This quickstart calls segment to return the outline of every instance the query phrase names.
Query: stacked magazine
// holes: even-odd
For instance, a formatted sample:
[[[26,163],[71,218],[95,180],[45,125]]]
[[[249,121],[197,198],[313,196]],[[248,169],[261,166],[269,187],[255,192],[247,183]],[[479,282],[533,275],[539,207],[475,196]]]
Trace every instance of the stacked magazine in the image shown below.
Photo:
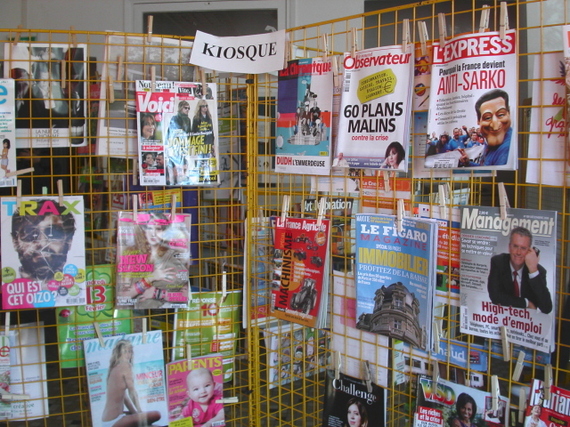
[[[542,380],[533,379],[526,408],[524,427],[566,426],[570,425],[570,411],[568,402],[570,402],[570,391],[551,385],[550,392],[550,399],[545,399],[544,386]]]

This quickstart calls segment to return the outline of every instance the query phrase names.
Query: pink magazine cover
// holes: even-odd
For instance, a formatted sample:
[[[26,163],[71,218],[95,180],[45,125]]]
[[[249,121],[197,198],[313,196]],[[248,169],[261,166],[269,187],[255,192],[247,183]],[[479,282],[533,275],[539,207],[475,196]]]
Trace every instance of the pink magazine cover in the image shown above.
[[[209,355],[176,361],[167,364],[167,386],[169,421],[169,427],[217,427],[226,425],[223,403],[223,358],[221,354],[213,354]]]

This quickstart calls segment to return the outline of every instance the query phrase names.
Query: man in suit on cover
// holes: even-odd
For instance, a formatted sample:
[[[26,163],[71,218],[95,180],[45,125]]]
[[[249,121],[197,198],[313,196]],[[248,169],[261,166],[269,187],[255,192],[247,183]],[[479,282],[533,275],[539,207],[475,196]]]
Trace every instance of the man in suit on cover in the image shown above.
[[[549,314],[552,309],[552,299],[546,283],[546,271],[538,262],[538,253],[532,246],[532,235],[528,229],[521,227],[516,227],[511,230],[509,241],[509,253],[495,255],[491,260],[490,272],[488,278],[488,291],[492,303],[504,306],[511,306],[519,308],[539,309],[542,313]]]

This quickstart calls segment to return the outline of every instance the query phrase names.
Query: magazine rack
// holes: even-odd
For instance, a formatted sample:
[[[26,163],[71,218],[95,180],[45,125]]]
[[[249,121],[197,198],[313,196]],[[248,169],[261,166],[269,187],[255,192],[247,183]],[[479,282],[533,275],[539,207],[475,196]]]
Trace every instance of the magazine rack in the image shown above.
[[[343,279],[338,274],[331,278],[329,329],[310,331],[282,321],[252,323],[231,340],[237,341],[236,360],[232,381],[225,386],[224,395],[238,400],[225,405],[228,425],[259,426],[321,426],[325,384],[324,370],[340,365],[342,371],[357,371],[368,360],[374,381],[387,389],[387,426],[411,426],[416,390],[415,375],[432,372],[433,360],[422,357],[392,341],[366,338],[360,332],[344,326],[347,320],[332,307],[336,298],[342,298],[343,287],[335,284]],[[297,208],[306,198],[317,198],[309,176],[273,173],[277,80],[275,75],[210,75],[207,80],[218,83],[219,98],[228,104],[227,112],[219,122],[232,131],[226,154],[228,181],[214,189],[179,188],[178,196],[184,201],[179,209],[193,209],[199,247],[191,273],[192,289],[220,290],[225,276],[228,290],[248,289],[248,296],[260,293],[256,264],[268,262],[266,257],[251,252],[244,258],[244,248],[254,237],[244,227],[243,218],[280,215],[284,195],[291,197],[290,215],[299,215]],[[549,80],[533,73],[534,59],[546,53],[561,50],[561,25],[570,23],[564,1],[513,1],[508,2],[509,26],[519,31],[519,105],[511,107],[518,118],[519,170],[512,172],[499,172],[483,176],[472,173],[443,176],[432,172],[419,179],[413,172],[424,153],[413,153],[410,174],[386,175],[385,182],[392,190],[386,199],[365,200],[363,196],[332,195],[357,207],[366,204],[395,211],[401,189],[412,192],[405,209],[424,203],[438,207],[441,187],[453,194],[446,207],[462,205],[500,206],[498,183],[503,181],[511,207],[556,210],[558,214],[556,290],[556,347],[551,357],[554,385],[570,388],[569,343],[567,331],[570,319],[568,280],[568,187],[527,183],[526,172],[533,168],[540,172],[548,166],[538,161],[543,155],[527,156],[530,127],[530,106],[540,106],[531,97],[532,82]],[[107,263],[113,251],[112,199],[125,196],[125,209],[130,209],[130,196],[143,191],[135,185],[135,164],[130,156],[112,158],[95,154],[93,148],[101,136],[96,134],[98,118],[96,113],[103,65],[119,58],[104,59],[105,32],[49,31],[38,29],[0,30],[6,40],[27,40],[32,35],[43,43],[85,44],[88,69],[86,81],[89,89],[81,100],[88,102],[88,147],[18,149],[18,169],[35,167],[34,173],[21,175],[22,195],[57,194],[56,182],[62,179],[64,194],[85,196],[87,264],[95,267]],[[480,2],[456,2],[449,0],[431,0],[288,30],[293,58],[313,57],[325,55],[323,39],[328,38],[328,54],[340,59],[344,51],[402,43],[403,20],[409,21],[412,42],[421,50],[419,22],[425,22],[429,40],[440,40],[438,14],[444,13],[448,37],[479,30],[481,14],[485,8]],[[49,408],[49,417],[33,421],[28,417],[8,421],[7,426],[72,425],[91,425],[87,384],[84,367],[64,368],[59,362],[56,314],[53,309],[11,311],[11,328],[42,320],[45,337],[46,399],[34,401]],[[475,346],[483,345],[486,364],[480,369],[462,370],[451,364],[451,356],[437,367],[441,377],[490,389],[492,375],[497,375],[502,395],[511,396],[511,406],[516,414],[518,390],[533,378],[543,378],[547,361],[534,350],[519,379],[513,380],[517,354],[504,362],[502,349],[485,340],[460,333],[457,297],[450,296],[450,303],[440,308],[434,319],[443,337],[457,339],[468,355]],[[173,344],[173,311],[157,312],[149,311],[131,313],[137,328],[142,318],[150,319],[150,329],[163,329],[168,362]],[[351,247],[355,237],[345,233],[331,242],[346,248],[334,261],[335,271],[352,271]],[[490,0],[488,29],[500,30],[500,4]],[[111,77],[124,86],[123,104],[136,78],[129,74]],[[553,133],[568,133],[566,123],[559,128],[539,133],[545,141]],[[343,324],[333,349],[331,335],[334,321]],[[413,122],[413,139],[425,138],[426,131]],[[114,111],[113,119],[128,120],[127,110]],[[150,79],[151,64],[142,59],[143,74]],[[152,189],[155,197],[170,195],[165,188]],[[16,188],[1,188],[1,195],[16,195]],[[334,216],[349,224],[350,214]],[[449,271],[445,275],[448,281],[458,278]],[[3,57],[4,70],[9,67],[10,58]],[[5,322],[5,311],[0,311],[0,322]],[[244,263],[250,274],[243,277]],[[229,344],[227,338],[218,343],[222,346]],[[473,367],[481,361],[469,360]],[[364,178],[358,170],[356,179]]]

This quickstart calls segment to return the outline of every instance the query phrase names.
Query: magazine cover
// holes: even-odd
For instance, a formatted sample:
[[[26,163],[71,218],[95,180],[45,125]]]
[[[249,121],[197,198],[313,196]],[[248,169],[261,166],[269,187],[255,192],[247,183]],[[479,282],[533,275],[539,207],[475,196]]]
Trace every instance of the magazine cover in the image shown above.
[[[0,141],[2,141],[2,152],[0,162],[0,187],[16,187],[16,176],[10,177],[6,175],[16,171],[16,127],[15,104],[15,81],[12,79],[0,79]]]
[[[74,47],[70,44],[48,43],[4,43],[4,57],[9,65],[4,68],[4,77],[15,79],[16,138],[13,148],[54,148],[86,145],[87,107],[86,44],[80,44]]]
[[[568,402],[570,402],[570,391],[551,385],[550,391],[551,395],[549,400],[545,400],[544,385],[542,381],[534,378],[531,383],[530,393],[528,397],[528,402],[526,407],[525,416],[524,427],[538,427],[561,426],[566,426],[570,425],[570,408]]]
[[[410,125],[409,118],[411,114],[414,62],[412,53],[402,53],[402,45],[371,48],[357,52],[354,58],[347,52],[344,57],[344,79],[340,110],[338,139],[332,166],[360,168],[387,169],[407,171],[408,166]]]
[[[414,417],[414,427],[443,427],[476,426],[502,427],[509,426],[508,418],[509,399],[499,395],[498,399],[497,410],[492,410],[492,398],[491,393],[457,384],[440,378],[435,385],[431,378],[424,376],[418,376],[417,408]]]
[[[431,349],[431,331],[432,327],[436,272],[437,223],[435,221],[403,217],[400,232],[395,216],[376,214],[356,214],[356,266],[357,328],[399,339],[426,350]]]
[[[545,352],[553,351],[554,345],[555,285],[557,228],[557,213],[553,211],[507,208],[507,219],[501,220],[499,207],[462,207],[460,276],[461,280],[460,294],[461,306],[461,331],[488,338],[501,339],[501,326],[506,326],[509,342]]]
[[[219,141],[217,97],[216,83],[209,83],[205,92],[200,83],[159,81],[155,83],[155,90],[152,92],[152,82],[147,80],[136,80],[136,102],[138,137],[139,142],[138,147],[140,167],[139,171],[141,185],[198,185],[219,183]]]
[[[438,42],[433,42],[433,62],[429,104],[428,133],[430,139],[425,163],[426,167],[439,169],[468,168],[502,169],[513,170],[517,168],[518,154],[516,112],[518,104],[518,85],[516,43],[516,30],[507,30],[504,39],[500,38],[499,32],[476,33],[459,36],[446,42],[443,49]]]
[[[534,55],[532,90],[533,105],[530,109],[530,129],[528,145],[528,156],[526,178],[526,182],[547,185],[564,186],[568,182],[565,176],[566,160],[566,135],[567,121],[565,112],[566,108],[566,93],[564,56],[563,52],[551,52]]]
[[[195,357],[207,355],[211,353],[220,353],[223,358],[224,382],[232,381],[235,370],[235,359],[240,331],[240,325],[239,321],[242,308],[242,291],[229,291],[224,302],[222,299],[222,292],[197,292],[193,293],[187,310],[177,309],[174,318],[174,323],[172,359],[177,360],[187,358],[187,345],[191,345],[191,356]]]
[[[6,335],[0,335],[0,394],[11,393],[10,386],[10,346],[9,337]],[[0,401],[0,419],[5,418],[11,418],[12,414],[11,407],[11,403],[6,401]]]
[[[96,337],[94,323],[98,323],[100,332],[104,336],[108,336],[133,333],[132,310],[115,310],[115,269],[113,265],[99,265],[95,267],[88,267],[86,279],[87,289],[87,304],[75,307],[60,307],[56,309],[56,314],[59,357],[60,367],[65,368],[74,368],[84,366],[84,358],[82,341]]]
[[[150,79],[151,67],[155,63],[156,81],[193,81],[194,67],[188,64],[191,52],[192,42],[162,37],[153,37],[149,43],[146,36],[131,36],[119,34],[109,34],[106,38],[104,60],[101,81],[101,99],[99,103],[99,111],[97,149],[97,154],[120,158],[137,156],[137,123],[135,99],[135,80]],[[109,98],[109,85],[111,81],[113,88],[113,99]],[[119,58],[121,58],[121,70],[119,70]],[[117,72],[121,71],[122,75]]]
[[[371,213],[394,214],[397,209],[397,204],[399,199],[404,200],[404,209],[407,214],[411,214],[412,179],[396,177],[395,175],[389,176],[385,180],[384,173],[371,175],[364,175],[360,180],[362,203],[362,213]]]
[[[306,58],[288,62],[287,67],[279,71],[278,84],[277,117],[275,147],[275,172],[317,175],[329,175],[331,165],[331,139],[332,117],[333,87],[333,74],[330,59],[326,61],[322,58]]]
[[[154,212],[139,212],[135,219],[133,212],[118,212],[116,277],[117,289],[117,306],[124,308],[132,307],[136,309],[153,308],[188,308],[189,295],[190,235],[191,216],[186,214],[176,214],[172,218],[170,213]]]
[[[170,362],[166,365],[169,426],[173,427],[204,426],[213,427],[226,426],[223,401],[223,363],[221,354],[212,354],[210,355]]]
[[[25,323],[17,326],[11,325],[8,333],[10,348],[10,394],[26,394],[30,396],[29,400],[14,401],[10,402],[10,415],[0,416],[0,420],[21,421],[27,421],[49,417],[49,411],[47,381],[44,324],[40,323]],[[4,328],[0,333],[5,335]]]
[[[58,197],[44,196],[20,197],[19,208],[16,197],[2,197],[0,211],[0,241],[2,253],[2,303],[4,309],[18,309],[84,305],[86,301],[85,266],[85,241],[83,196],[64,196],[61,205]]]
[[[324,371],[330,360],[327,360],[327,350],[329,346],[329,336],[327,331],[303,326],[291,323],[268,326],[263,331],[269,368],[267,380],[269,389],[284,385],[305,377],[309,377]]]
[[[93,427],[103,427],[116,424],[119,420],[126,425],[152,425],[168,425],[168,409],[166,399],[166,381],[161,330],[147,331],[144,342],[142,333],[103,338],[104,347],[97,338],[83,341],[92,421]]]
[[[342,370],[345,374],[357,377],[361,375],[362,367],[362,360],[368,360],[374,382],[380,386],[388,387],[389,350],[390,346],[388,336],[367,332],[356,328],[356,288],[353,274],[333,270],[332,320],[331,347],[332,353],[340,352],[342,359]]]
[[[323,427],[333,427],[348,426],[352,427],[375,426],[382,426],[386,425],[386,391],[372,382],[369,390],[365,381],[360,379],[340,373],[337,379],[333,370],[327,370],[326,375],[326,390],[323,415]]]
[[[319,227],[317,219],[287,218],[283,221],[281,217],[277,217],[274,229],[274,276],[272,284],[271,307],[271,313],[274,317],[294,322],[310,327],[322,327],[326,319],[329,274],[328,265],[330,255],[329,248],[330,220],[322,219]]]

